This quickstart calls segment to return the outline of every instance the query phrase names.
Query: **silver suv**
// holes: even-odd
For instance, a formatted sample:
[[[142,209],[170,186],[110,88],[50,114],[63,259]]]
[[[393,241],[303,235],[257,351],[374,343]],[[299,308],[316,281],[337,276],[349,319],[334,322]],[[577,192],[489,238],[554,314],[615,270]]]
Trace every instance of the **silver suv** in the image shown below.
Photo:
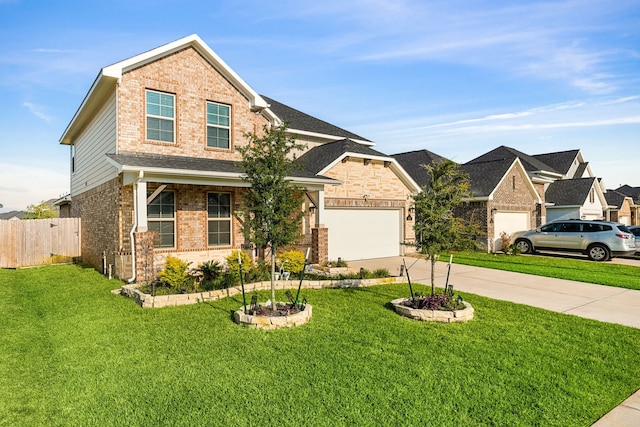
[[[633,255],[636,250],[634,236],[623,224],[619,223],[603,221],[573,220],[557,220],[533,230],[515,233],[512,238],[521,253],[532,253],[536,250],[547,250],[571,252],[580,252],[587,255],[592,261],[606,261],[617,255]]]

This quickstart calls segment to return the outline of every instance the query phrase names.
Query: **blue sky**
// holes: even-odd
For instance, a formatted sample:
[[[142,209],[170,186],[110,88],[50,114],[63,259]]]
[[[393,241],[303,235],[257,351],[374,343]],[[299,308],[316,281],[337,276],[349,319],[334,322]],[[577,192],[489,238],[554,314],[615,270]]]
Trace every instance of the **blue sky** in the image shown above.
[[[256,91],[377,142],[375,148],[389,155],[423,148],[462,163],[504,144],[529,154],[579,149],[609,189],[624,184],[640,187],[640,1],[459,1],[383,0],[265,1],[113,0],[108,2],[0,0],[0,124],[2,128],[0,166],[0,212],[25,209],[27,205],[66,194],[69,186],[69,149],[58,140],[102,67],[191,34],[196,33]]]

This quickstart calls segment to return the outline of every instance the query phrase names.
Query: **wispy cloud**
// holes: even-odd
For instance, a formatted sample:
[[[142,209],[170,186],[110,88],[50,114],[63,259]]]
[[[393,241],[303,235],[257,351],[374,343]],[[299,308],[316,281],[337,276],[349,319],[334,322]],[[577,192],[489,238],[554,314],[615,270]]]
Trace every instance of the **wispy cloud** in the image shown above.
[[[309,6],[301,12],[310,15],[328,17],[347,24],[323,38],[319,46],[326,51],[344,55],[355,61],[397,62],[433,61],[468,65],[497,70],[502,73],[540,80],[559,80],[590,94],[605,94],[614,92],[620,85],[621,75],[614,64],[637,53],[634,49],[625,50],[615,44],[621,43],[617,36],[622,29],[609,23],[607,17],[616,14],[624,14],[631,5],[624,3],[614,5],[596,0],[543,2],[534,1],[515,5],[483,2],[421,2],[408,0],[400,2],[382,1],[364,1],[348,2],[327,0],[321,6]]]
[[[52,117],[47,114],[38,106],[30,102],[25,101],[21,104],[28,109],[32,114],[48,124],[49,124],[53,121],[53,117]]]

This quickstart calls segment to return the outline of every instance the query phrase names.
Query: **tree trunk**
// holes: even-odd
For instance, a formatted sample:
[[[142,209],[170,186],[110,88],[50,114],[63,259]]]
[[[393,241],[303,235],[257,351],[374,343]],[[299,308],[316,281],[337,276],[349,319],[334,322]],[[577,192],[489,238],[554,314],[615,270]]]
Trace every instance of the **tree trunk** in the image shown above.
[[[430,254],[431,268],[431,277],[430,275],[431,281],[431,295],[433,296],[435,293],[435,265],[436,263],[435,254]]]
[[[275,303],[276,305],[275,296],[275,248],[271,246],[271,296],[272,310],[275,310]]]

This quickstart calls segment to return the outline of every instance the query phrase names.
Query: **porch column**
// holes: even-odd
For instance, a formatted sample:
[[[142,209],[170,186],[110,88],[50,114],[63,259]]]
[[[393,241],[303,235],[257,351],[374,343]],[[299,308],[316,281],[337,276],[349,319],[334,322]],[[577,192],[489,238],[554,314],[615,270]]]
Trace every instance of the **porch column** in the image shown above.
[[[136,223],[137,224],[136,231],[139,232],[144,232],[148,230],[147,217],[147,181],[139,181],[134,184],[134,196]]]
[[[315,225],[316,227],[320,227],[323,223],[325,204],[324,191],[322,190],[318,190],[317,206],[315,218]]]

